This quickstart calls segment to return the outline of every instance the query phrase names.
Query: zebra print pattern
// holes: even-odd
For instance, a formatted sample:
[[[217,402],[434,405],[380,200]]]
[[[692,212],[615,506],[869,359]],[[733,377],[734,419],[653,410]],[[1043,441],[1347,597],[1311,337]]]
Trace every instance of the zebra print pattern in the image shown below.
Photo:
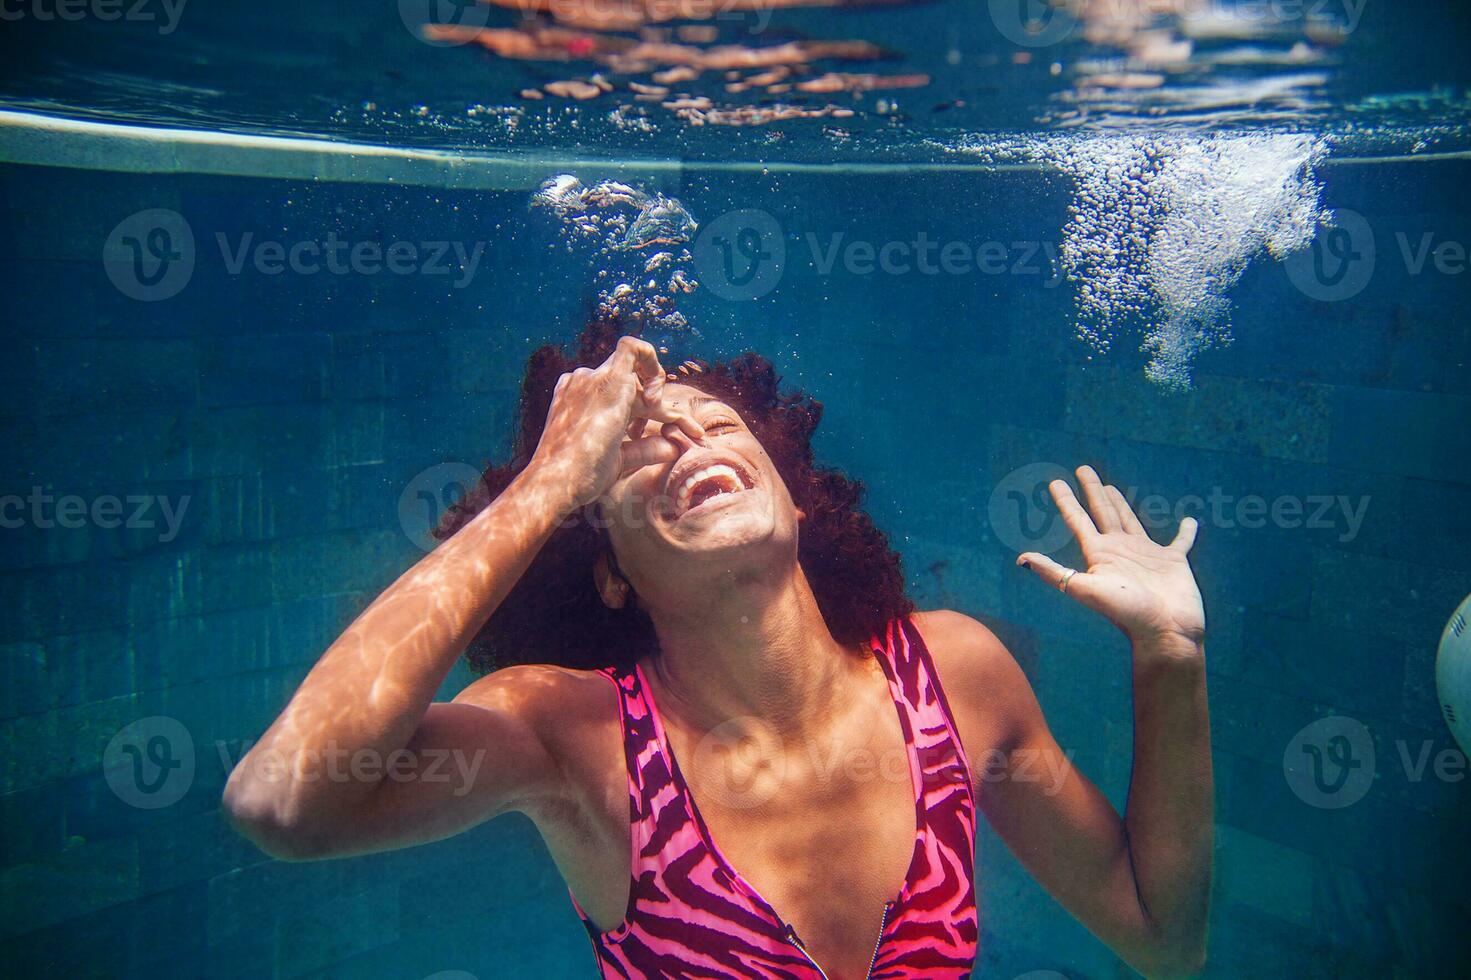
[[[573,898],[573,905],[587,928],[604,978],[782,978],[816,980],[822,975],[773,908],[732,869],[713,844],[665,740],[662,722],[640,669],[621,673],[610,668],[602,672],[617,686],[629,780],[632,831],[631,888],[625,921],[607,932],[599,932]],[[909,752],[918,816],[914,853],[903,886],[890,906],[870,973],[871,978],[968,978],[977,953],[978,923],[973,880],[975,815],[968,764],[929,654],[912,622],[895,621],[871,644],[887,676]]]

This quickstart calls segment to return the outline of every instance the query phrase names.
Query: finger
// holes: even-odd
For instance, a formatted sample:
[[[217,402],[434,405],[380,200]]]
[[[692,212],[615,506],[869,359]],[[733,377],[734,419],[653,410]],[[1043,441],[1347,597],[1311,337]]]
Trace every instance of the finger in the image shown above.
[[[1194,517],[1187,517],[1182,520],[1177,534],[1168,547],[1187,555],[1193,546],[1197,535],[1198,523]]]
[[[677,445],[661,435],[652,435],[622,443],[622,476],[645,466],[662,464],[672,462],[682,454]]]
[[[1124,496],[1115,485],[1106,485],[1105,490],[1113,504],[1122,524],[1123,529],[1130,534],[1137,534],[1147,536],[1147,532]]]
[[[1049,485],[1049,491],[1066,525],[1081,545],[1089,543],[1099,534],[1089,517],[1077,500],[1070,486],[1064,480],[1053,480]]]
[[[703,443],[705,434],[703,428],[692,416],[671,407],[661,399],[653,404],[646,403],[637,408],[637,413],[664,426],[673,425],[693,441]]]
[[[1063,578],[1071,569],[1040,553],[1028,552],[1018,556],[1016,562],[1018,566],[1031,569],[1044,583],[1054,588],[1059,587]],[[1076,573],[1069,582],[1070,589],[1083,573]]]
[[[614,373],[630,370],[637,376],[640,386],[635,415],[661,423],[674,424],[691,439],[698,442],[704,439],[704,430],[692,417],[665,404],[663,394],[667,376],[658,359],[657,350],[645,340],[625,334],[619,341],[617,348],[602,367]]]
[[[1111,499],[1105,491],[1099,476],[1091,466],[1083,465],[1076,470],[1076,476],[1088,505],[1088,509],[1098,530],[1103,533],[1121,530],[1122,524]]]
[[[646,403],[651,405],[659,402],[663,397],[665,386],[668,378],[661,377],[649,382],[639,382],[639,397]]]
[[[648,342],[634,336],[626,335],[619,339],[617,347],[604,364],[616,371],[632,371],[638,378],[642,386],[658,385],[661,389],[667,375],[658,360],[657,350]]]

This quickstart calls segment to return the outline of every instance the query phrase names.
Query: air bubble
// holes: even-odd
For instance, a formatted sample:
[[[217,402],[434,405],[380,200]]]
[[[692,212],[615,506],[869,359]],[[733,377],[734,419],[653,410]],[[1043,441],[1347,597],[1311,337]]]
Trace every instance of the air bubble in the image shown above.
[[[1243,134],[1222,136],[1107,136],[1033,141],[1029,155],[1058,165],[1075,182],[1075,196],[1059,250],[1065,274],[1076,284],[1077,334],[1102,354],[1121,330],[1143,328],[1142,349],[1150,355],[1148,378],[1168,388],[1189,388],[1194,360],[1204,350],[1230,343],[1228,291],[1258,254],[1280,257],[1309,245],[1326,215],[1320,203],[1322,189],[1313,172],[1327,150],[1322,139],[1298,134]]]
[[[699,226],[679,200],[608,179],[588,187],[574,175],[564,174],[549,178],[532,197],[531,207],[545,209],[556,217],[570,251],[574,242],[590,246],[597,266],[596,279],[607,280],[612,269],[618,285],[599,294],[599,315],[649,327],[664,334],[695,333],[685,316],[673,307],[670,295],[691,292],[697,284],[686,267],[693,259],[686,246],[693,238]]]

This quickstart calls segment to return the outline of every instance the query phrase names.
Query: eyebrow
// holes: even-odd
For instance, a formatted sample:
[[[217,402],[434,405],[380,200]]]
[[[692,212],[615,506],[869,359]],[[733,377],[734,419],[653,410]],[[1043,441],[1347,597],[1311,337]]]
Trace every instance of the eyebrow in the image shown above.
[[[712,404],[724,406],[726,404],[718,399],[706,396],[694,396],[689,403],[689,409],[693,411],[699,408]]]

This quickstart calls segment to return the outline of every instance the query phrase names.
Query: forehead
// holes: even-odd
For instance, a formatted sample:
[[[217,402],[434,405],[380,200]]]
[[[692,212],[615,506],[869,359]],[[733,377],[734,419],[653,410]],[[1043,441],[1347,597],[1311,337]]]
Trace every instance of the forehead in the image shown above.
[[[734,410],[733,406],[722,399],[711,396],[690,385],[675,383],[670,383],[664,387],[664,399],[674,408],[692,413],[707,406],[721,406]]]

